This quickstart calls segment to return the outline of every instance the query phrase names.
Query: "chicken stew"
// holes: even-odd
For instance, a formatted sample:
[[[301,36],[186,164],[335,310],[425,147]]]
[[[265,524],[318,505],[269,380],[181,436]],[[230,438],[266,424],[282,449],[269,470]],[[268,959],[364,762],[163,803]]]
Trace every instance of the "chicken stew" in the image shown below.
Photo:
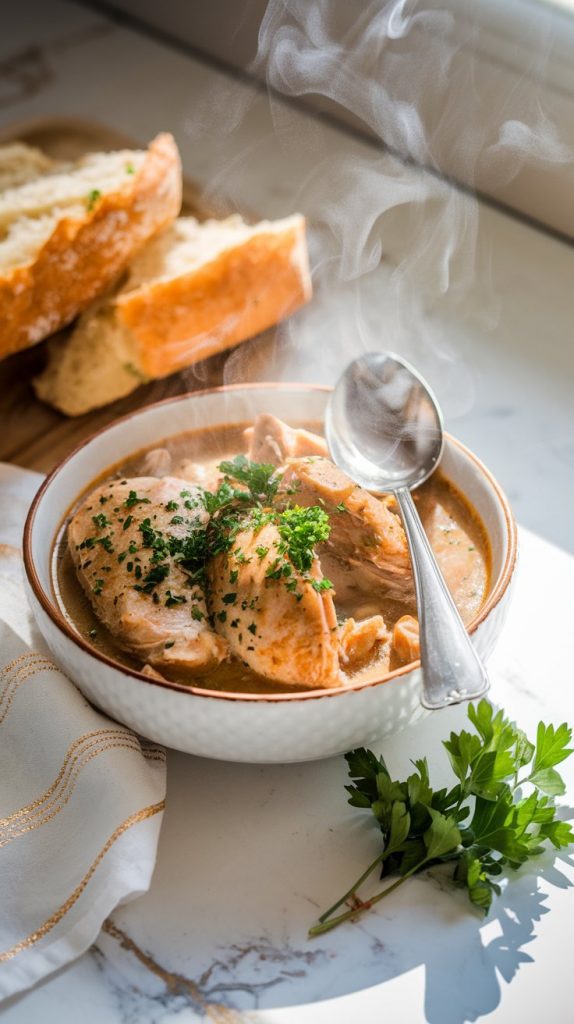
[[[53,578],[58,603],[69,622],[96,648],[122,664],[149,675],[225,692],[271,693],[343,687],[360,680],[375,679],[418,658],[418,627],[410,562],[399,513],[391,496],[375,497],[350,481],[330,460],[317,424],[292,428],[270,415],[259,415],[251,426],[214,428],[175,436],[111,469],[84,494],[63,525],[54,549]],[[485,528],[464,497],[438,472],[414,494],[418,509],[446,580],[465,622],[473,620],[488,594],[490,555]]]

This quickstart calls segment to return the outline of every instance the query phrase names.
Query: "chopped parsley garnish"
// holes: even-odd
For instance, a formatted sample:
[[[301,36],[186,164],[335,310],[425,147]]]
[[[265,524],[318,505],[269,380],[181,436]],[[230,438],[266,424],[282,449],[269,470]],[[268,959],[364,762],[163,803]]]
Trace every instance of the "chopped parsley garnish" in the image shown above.
[[[328,578],[324,578],[319,580],[315,579],[311,580],[311,585],[314,590],[319,593],[325,591],[333,589],[333,584]]]
[[[136,490],[130,490],[128,496],[123,503],[126,508],[130,508],[138,504],[147,504],[151,503],[149,498],[138,496]]]
[[[314,545],[329,537],[329,522],[326,513],[318,507],[303,508],[291,505],[288,496],[293,489],[279,491],[282,475],[270,464],[252,462],[242,454],[219,464],[224,479],[214,492],[196,488],[179,492],[184,506],[189,509],[205,508],[209,516],[208,523],[181,514],[173,515],[167,526],[161,523],[161,510],[176,512],[182,503],[172,499],[154,508],[151,499],[129,488],[129,481],[119,482],[127,491],[127,497],[113,508],[112,518],[118,530],[121,523],[123,533],[133,526],[137,527],[137,536],[116,558],[132,576],[134,589],[169,607],[187,602],[187,597],[168,589],[162,598],[158,589],[168,579],[174,562],[185,574],[184,587],[193,589],[191,617],[198,622],[205,618],[205,613],[193,601],[203,600],[207,562],[222,553],[227,559],[229,585],[234,588],[220,598],[224,606],[239,604],[237,590],[241,567],[251,562],[256,554],[260,561],[271,553],[266,575],[268,579],[281,581],[298,601],[302,596],[299,587],[302,578],[318,591],[332,589],[329,580],[314,581],[307,575],[314,558]],[[275,540],[255,547],[253,556],[246,554],[236,543],[239,533],[249,530],[255,535],[269,523],[276,529]],[[99,543],[106,552],[113,552],[112,534],[85,538],[78,548],[92,550]],[[92,516],[94,525],[100,532],[113,525],[108,516],[102,511]],[[147,516],[140,520],[135,510],[137,505],[152,505]],[[240,601],[242,610],[255,610],[256,599]],[[94,592],[100,594],[104,579],[95,581]],[[228,619],[224,609],[215,616],[221,623]],[[100,497],[101,505],[113,498],[113,494]],[[257,627],[253,622],[248,629],[255,636]],[[111,571],[110,567],[101,567],[100,573]],[[122,509],[131,510],[122,518]],[[178,535],[169,527],[179,527]],[[239,622],[237,618],[232,624],[235,629]]]
[[[305,507],[295,506],[286,509],[279,515],[278,529],[280,536],[287,546],[287,553],[294,566],[302,572],[309,571],[313,562],[315,544],[327,540],[330,532],[329,516],[318,506]]]
[[[93,189],[87,194],[86,201],[86,207],[88,212],[92,212],[97,202],[101,198],[102,192],[98,189]]]
[[[215,492],[203,491],[201,496],[201,500],[206,510],[210,516],[213,516],[219,511],[231,505],[235,502],[241,502],[246,503],[250,501],[250,496],[246,491],[240,490],[233,487],[228,480],[224,480]]]
[[[153,565],[142,579],[144,593],[150,593],[154,588],[165,580],[169,574],[170,568],[167,563]],[[136,564],[135,571],[136,578],[140,578],[142,574],[140,566]]]
[[[235,542],[241,531],[250,530],[256,534],[268,524],[275,526],[279,534],[279,541],[275,543],[275,554],[267,568],[266,578],[290,583],[295,570],[311,582],[306,576],[313,563],[315,545],[328,539],[330,528],[328,514],[320,506],[302,507],[289,505],[286,491],[279,492],[281,476],[273,465],[253,462],[242,455],[220,463],[218,468],[226,475],[215,492],[203,491],[201,495],[202,504],[210,516],[210,522],[204,530],[204,560],[228,552],[237,566],[245,565],[253,560]],[[255,555],[261,560],[273,550],[267,543],[255,546]],[[299,601],[302,596],[295,583],[287,588]],[[229,579],[230,584],[236,583],[239,575],[237,569],[231,569]],[[328,580],[320,583],[315,589],[326,590],[332,588]],[[267,507],[277,499],[281,502],[277,507]],[[239,489],[234,484],[243,485]],[[229,603],[236,598],[228,598]]]
[[[93,589],[93,594],[97,595],[101,594],[104,584],[104,579],[96,579]]]
[[[297,590],[298,584],[298,579],[290,579],[285,584],[287,591],[293,593],[297,601],[301,600],[303,596],[302,592]]]
[[[284,568],[288,569],[290,574],[290,567],[287,562],[284,562],[277,556],[268,568],[264,576],[269,579],[278,580],[283,577],[283,572]]]
[[[221,462],[218,467],[225,477],[236,481],[244,485],[247,489],[252,500],[256,502],[264,501],[271,503],[276,496],[281,479],[281,474],[277,474],[276,467],[270,464],[252,462],[244,455],[238,455],[233,460]]]

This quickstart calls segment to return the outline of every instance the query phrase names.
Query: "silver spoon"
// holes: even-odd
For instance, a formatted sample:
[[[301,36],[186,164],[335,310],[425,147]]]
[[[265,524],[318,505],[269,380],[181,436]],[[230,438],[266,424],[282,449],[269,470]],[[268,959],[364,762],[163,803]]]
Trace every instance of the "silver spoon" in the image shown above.
[[[424,381],[407,362],[390,353],[376,352],[366,354],[351,362],[338,381],[327,408],[325,424],[327,441],[332,458],[355,482],[371,491],[393,493],[400,509],[412,560],[418,612],[423,683],[421,702],[425,708],[434,709],[480,697],[490,686],[486,670],[474,648],[435,559],[410,491],[424,482],[438,466],[443,450],[443,421],[436,399]]]

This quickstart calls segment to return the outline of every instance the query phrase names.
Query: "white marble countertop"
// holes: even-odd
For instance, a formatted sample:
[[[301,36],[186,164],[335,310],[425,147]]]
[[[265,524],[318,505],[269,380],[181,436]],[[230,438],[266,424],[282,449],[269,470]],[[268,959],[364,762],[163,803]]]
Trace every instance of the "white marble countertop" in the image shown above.
[[[391,1015],[404,1021],[455,1024],[486,1018],[498,1024],[532,1023],[551,1010],[555,1024],[569,1024],[574,1014],[562,953],[570,935],[572,866],[566,858],[543,857],[535,872],[515,876],[485,922],[468,912],[464,900],[437,877],[417,879],[369,920],[313,945],[304,936],[318,906],[327,903],[366,860],[375,839],[357,812],[345,806],[343,759],[293,767],[236,767],[170,754],[169,801],[151,893],[114,915],[114,927],[79,962],[0,1011],[3,1024],[52,1023],[140,1022],[219,1020],[251,1019],[266,1024],[317,1024],[355,1019],[371,1024]],[[442,295],[428,287],[429,265],[411,268],[408,293],[397,292],[397,268],[411,267],[413,239],[400,215],[384,227],[382,262],[360,278],[342,283],[329,278],[309,316],[296,323],[292,347],[282,347],[271,360],[252,342],[228,361],[228,379],[271,375],[330,380],[357,346],[374,347],[384,339],[416,360],[430,378],[444,404],[448,427],[487,462],[507,491],[521,525],[574,552],[571,509],[574,496],[574,413],[571,399],[574,365],[573,249],[481,203],[478,218],[478,260],[452,268],[459,285]],[[257,92],[235,130],[230,130],[228,98],[241,103],[250,90],[209,67],[62,0],[20,0],[4,12],[0,48],[0,127],[49,116],[70,116],[102,121],[143,142],[163,128],[175,132],[189,177],[270,217],[301,209],[320,225],[335,187],[337,160],[351,157],[356,167],[386,166],[389,159],[352,137],[289,107],[285,119]],[[522,569],[510,620],[492,663],[493,695],[528,730],[542,717],[557,722],[574,717],[570,667],[574,659],[571,623],[574,562],[550,544],[524,531]],[[385,755],[398,771],[424,746],[440,772],[440,740],[463,715],[455,709],[385,745]],[[404,319],[404,295],[426,295],[416,319]],[[455,197],[460,209],[474,216],[472,199]],[[404,171],[409,186],[424,174]],[[218,1018],[212,1002],[232,1009]],[[217,104],[210,118],[206,98]]]

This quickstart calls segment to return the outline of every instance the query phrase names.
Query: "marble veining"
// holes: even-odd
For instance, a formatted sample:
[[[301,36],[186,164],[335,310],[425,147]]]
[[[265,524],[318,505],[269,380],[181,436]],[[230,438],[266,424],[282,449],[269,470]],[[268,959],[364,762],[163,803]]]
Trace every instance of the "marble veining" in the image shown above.
[[[434,870],[414,881],[411,892],[373,918],[354,925],[353,934],[329,943],[330,948],[293,949],[288,942],[280,946],[266,937],[217,949],[209,966],[193,978],[181,970],[170,969],[134,942],[124,930],[108,920],[94,952],[107,985],[113,988],[126,1024],[142,1019],[155,1023],[176,1016],[186,1007],[199,1014],[199,1019],[221,1021],[266,1020],[266,1011],[290,1004],[290,997],[280,987],[292,981],[299,999],[319,999],[340,995],[361,983],[361,965],[369,969],[373,995],[385,981],[407,973],[422,963],[426,973],[425,1018],[431,1024],[461,1024],[493,1011],[500,1002],[502,984],[510,984],[519,971],[535,961],[528,947],[536,941],[536,926],[549,911],[535,876],[528,872],[511,880],[485,925],[479,916],[469,911],[443,870]],[[559,886],[569,885],[550,853],[537,864],[537,875]],[[137,968],[109,944],[112,938]],[[571,865],[569,857],[560,860]]]
[[[220,1015],[222,1022],[233,1024],[239,1011],[236,1007],[257,1009],[261,1004],[264,993],[291,980],[301,980],[328,955],[319,948],[296,949],[286,940],[281,945],[273,943],[267,936],[261,936],[242,944],[238,942],[217,949],[211,961],[194,980],[182,972],[168,969],[153,956],[142,948],[111,918],[105,922],[94,951],[102,969],[109,970],[113,964],[114,975],[121,974],[123,981],[123,991],[126,991],[125,981],[129,980],[132,994],[151,1002],[174,1011],[182,1004],[210,1017]]]

